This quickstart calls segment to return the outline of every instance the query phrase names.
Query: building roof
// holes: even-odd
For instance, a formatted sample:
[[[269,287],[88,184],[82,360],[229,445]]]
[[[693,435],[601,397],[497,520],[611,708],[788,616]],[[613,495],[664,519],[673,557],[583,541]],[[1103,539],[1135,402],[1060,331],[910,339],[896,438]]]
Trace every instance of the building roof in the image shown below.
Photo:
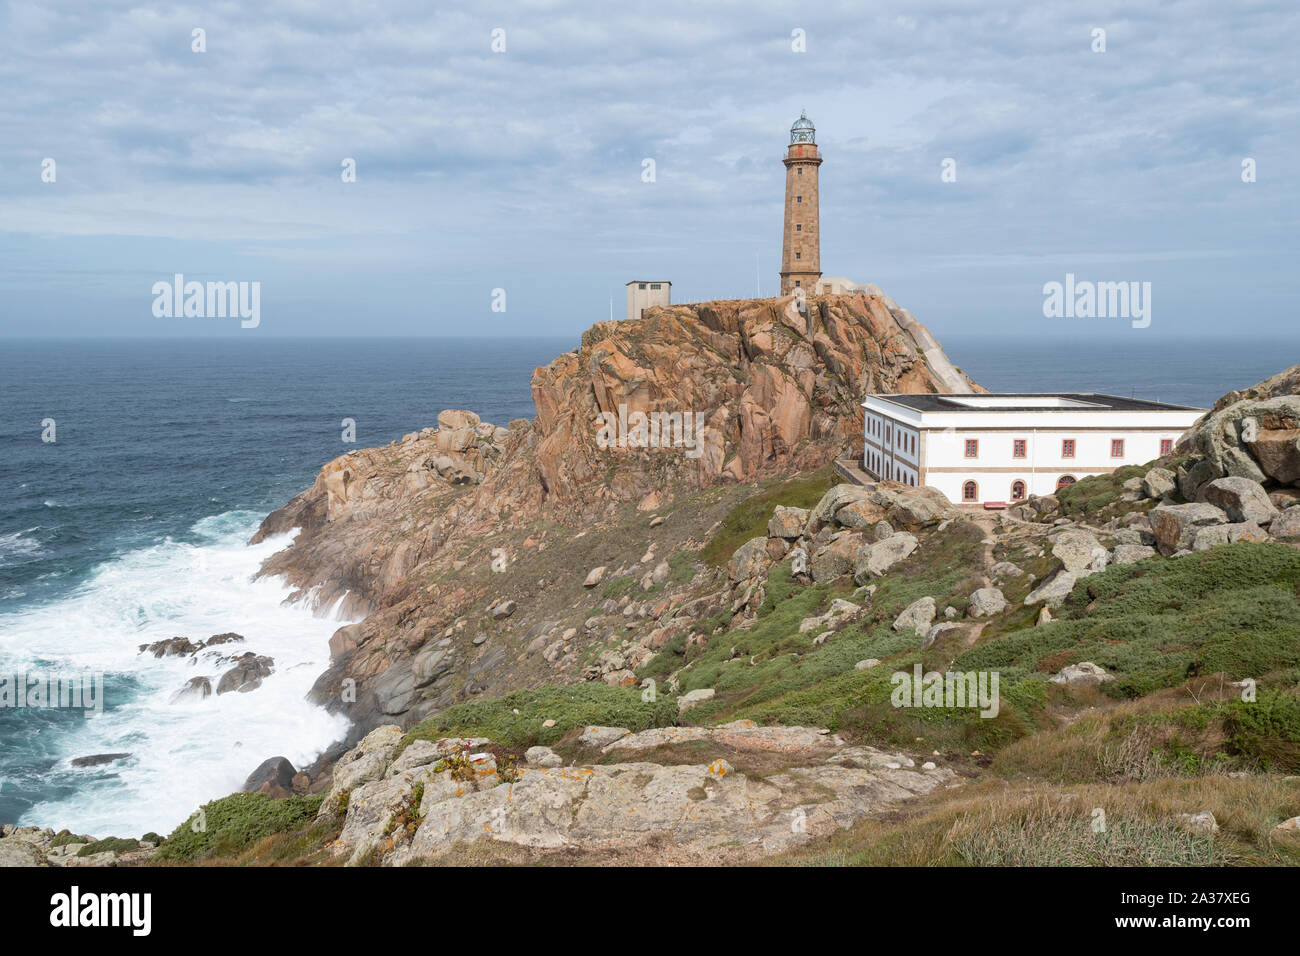
[[[1142,399],[1095,393],[982,393],[960,394],[883,394],[867,396],[921,412],[1075,412],[1098,411],[1205,411],[1198,408]]]
[[[632,280],[624,284],[627,285],[631,285],[643,283],[654,283],[667,285],[671,285],[670,280]]]

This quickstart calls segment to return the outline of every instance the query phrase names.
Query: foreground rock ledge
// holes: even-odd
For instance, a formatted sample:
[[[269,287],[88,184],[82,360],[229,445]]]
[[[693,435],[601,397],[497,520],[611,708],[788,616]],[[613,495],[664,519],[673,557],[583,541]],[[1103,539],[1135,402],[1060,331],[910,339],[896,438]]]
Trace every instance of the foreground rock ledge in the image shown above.
[[[919,770],[911,756],[851,745],[821,729],[798,727],[759,727],[745,720],[713,728],[666,728],[623,736],[604,745],[604,753],[635,752],[691,741],[706,741],[742,754],[781,755],[789,764],[759,778],[736,771],[725,758],[705,763],[675,764],[636,760],[618,764],[499,769],[491,753],[469,751],[484,740],[422,742],[421,757],[411,758],[410,748],[386,769],[372,764],[365,783],[353,776],[342,833],[329,849],[353,864],[377,862],[394,866],[435,859],[458,844],[484,839],[530,848],[593,851],[631,849],[659,840],[679,852],[703,857],[723,847],[738,847],[769,855],[848,827],[880,807],[958,783],[955,772],[926,762]],[[364,742],[357,747],[372,755],[384,748]],[[374,732],[391,741],[396,728],[381,728]]]

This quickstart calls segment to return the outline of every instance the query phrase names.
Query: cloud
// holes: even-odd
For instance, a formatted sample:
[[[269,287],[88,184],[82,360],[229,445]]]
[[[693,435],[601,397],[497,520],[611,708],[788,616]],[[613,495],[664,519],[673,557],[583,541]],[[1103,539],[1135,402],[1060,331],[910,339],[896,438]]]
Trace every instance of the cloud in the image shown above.
[[[154,11],[124,3],[9,4],[0,33],[0,236],[25,266],[52,258],[51,285],[65,256],[106,274],[166,266],[164,254],[125,263],[111,248],[125,237],[173,241],[196,256],[235,263],[257,250],[269,270],[294,266],[294,283],[340,282],[340,271],[424,260],[423,280],[466,289],[465,305],[514,275],[553,307],[535,319],[549,330],[578,330],[599,316],[607,288],[648,269],[692,290],[752,288],[755,253],[772,289],[780,243],[781,159],[789,123],[806,107],[822,143],[823,264],[827,271],[890,285],[890,269],[912,274],[932,257],[966,256],[1022,266],[1025,285],[1041,284],[1034,257],[1066,262],[1127,251],[1131,262],[1178,261],[1193,286],[1223,249],[1295,252],[1296,185],[1286,169],[1298,147],[1300,13],[1288,1],[1229,8],[1211,0],[1080,7],[1064,0],[1004,8],[936,0],[879,5],[771,2],[622,4],[564,2],[385,4],[229,1]],[[962,295],[926,288],[909,307],[940,326],[964,302],[979,302],[978,275]],[[1240,279],[1270,287],[1261,320],[1279,320],[1276,275],[1247,268]],[[1240,159],[1257,158],[1259,183],[1240,183]],[[340,163],[350,156],[358,165],[355,185],[340,182]],[[453,292],[448,316],[420,328],[457,330]],[[39,181],[44,157],[57,160],[57,184]],[[957,160],[957,183],[940,182],[940,162]],[[1107,30],[1106,53],[1090,50],[1093,27]],[[206,30],[207,53],[190,51],[194,28]],[[806,31],[807,53],[790,49],[795,28]],[[998,322],[996,310],[972,305],[977,321]],[[491,52],[495,28],[505,29],[506,53]],[[655,182],[640,179],[645,158],[656,161]]]

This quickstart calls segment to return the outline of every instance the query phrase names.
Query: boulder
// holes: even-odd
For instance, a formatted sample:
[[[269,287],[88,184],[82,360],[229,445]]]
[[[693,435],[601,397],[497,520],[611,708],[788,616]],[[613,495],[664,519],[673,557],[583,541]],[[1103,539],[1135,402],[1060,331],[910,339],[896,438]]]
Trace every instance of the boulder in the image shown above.
[[[880,665],[880,659],[869,658],[858,661],[855,665],[855,670],[862,670],[871,669]]]
[[[517,603],[512,600],[506,600],[498,603],[492,608],[491,613],[492,617],[497,620],[502,620],[508,618],[514,614],[517,609]]]
[[[527,749],[525,753],[525,760],[529,765],[544,767],[558,767],[563,765],[563,758],[548,746],[535,746]]]
[[[600,566],[591,570],[586,577],[583,583],[583,588],[593,588],[600,584],[604,579],[607,570],[606,566]]]
[[[919,635],[926,635],[937,613],[937,606],[933,597],[926,596],[915,601],[902,611],[895,620],[892,626],[894,630],[899,632],[910,629]]]
[[[990,576],[997,578],[1018,577],[1022,576],[1025,572],[1015,564],[1007,561],[1001,561],[992,565],[989,569]]]
[[[814,581],[818,583],[827,583],[852,572],[855,565],[855,555],[860,551],[861,540],[855,535],[845,533],[839,535],[827,545],[817,550],[811,559],[811,571]]]
[[[830,488],[809,513],[804,533],[808,535],[814,534],[833,521],[837,512],[842,508],[855,501],[864,501],[870,499],[872,488],[851,484],[840,484]]]
[[[1215,477],[1230,476],[1247,478],[1261,483],[1269,478],[1283,485],[1300,483],[1300,395],[1287,394],[1265,399],[1244,399],[1205,416],[1179,441],[1179,452],[1188,452],[1202,459],[1219,472]]]
[[[171,696],[170,703],[183,703],[204,700],[213,693],[210,679],[205,676],[198,676],[188,680],[184,686]]]
[[[1110,556],[1091,532],[1083,529],[1073,529],[1062,533],[1057,537],[1051,553],[1061,561],[1066,571],[1078,574],[1103,570]]]
[[[1238,477],[1226,477],[1212,480],[1198,490],[1198,499],[1224,510],[1231,522],[1253,522],[1266,525],[1276,514],[1276,509],[1262,485],[1249,479]]]
[[[627,728],[592,725],[585,727],[578,739],[581,744],[592,747],[604,747],[611,743],[628,735],[630,732]]]
[[[217,695],[233,692],[247,693],[261,686],[262,680],[273,672],[274,662],[272,658],[258,655],[248,652],[235,658],[235,666],[221,677],[216,690]]]
[[[1001,590],[995,587],[979,588],[969,596],[967,614],[973,618],[992,616],[1000,613],[1006,608],[1007,602]]]
[[[837,627],[853,617],[861,610],[860,606],[841,599],[833,599],[827,612],[821,615],[803,619],[800,624],[799,633],[805,633],[810,631]]]
[[[1150,498],[1161,499],[1173,494],[1177,487],[1175,473],[1159,466],[1149,470],[1143,478],[1141,484],[1141,491],[1145,496]]]
[[[1050,608],[1059,607],[1068,597],[1078,579],[1077,573],[1061,569],[1047,578],[1036,588],[1027,595],[1023,602],[1026,606],[1041,602]]]
[[[1204,501],[1178,505],[1162,505],[1152,509],[1149,515],[1158,548],[1162,554],[1171,555],[1178,551],[1191,548],[1198,530],[1208,526],[1227,523],[1227,515],[1219,508]]]
[[[872,502],[886,509],[887,514],[895,523],[913,527],[929,525],[953,513],[952,504],[943,493],[932,487],[899,485],[891,487],[874,489],[870,497]]]
[[[74,758],[70,762],[73,767],[81,768],[99,766],[115,762],[132,756],[131,752],[120,752],[118,753],[109,753],[97,754]]]
[[[1223,468],[1206,459],[1194,459],[1179,466],[1177,474],[1178,489],[1183,498],[1190,502],[1195,500],[1199,488],[1206,483],[1220,477],[1224,477],[1226,473]]]
[[[855,582],[861,585],[871,578],[883,576],[885,572],[914,552],[918,545],[917,539],[911,534],[904,532],[897,532],[884,539],[858,549],[854,557],[852,568]]]
[[[1295,538],[1300,537],[1300,506],[1293,506],[1279,512],[1269,525],[1269,533],[1275,538]]]
[[[835,515],[834,521],[843,527],[855,530],[873,529],[883,519],[884,509],[874,502],[868,499],[859,499],[851,502],[838,510]]]
[[[1156,550],[1152,547],[1140,544],[1120,544],[1115,547],[1111,554],[1111,559],[1114,564],[1123,565],[1135,563],[1153,557],[1157,554]]]
[[[1252,521],[1205,527],[1197,530],[1193,541],[1192,550],[1203,551],[1225,544],[1241,541],[1263,542],[1269,540],[1269,534]]]
[[[964,625],[957,623],[945,621],[932,626],[926,631],[926,635],[921,647],[922,650],[928,649],[946,632],[954,630],[965,630]]]
[[[213,635],[206,640],[203,645],[205,649],[230,643],[238,643],[246,641],[243,635],[231,632],[227,632],[221,634]]]
[[[203,643],[193,643],[188,638],[179,636],[147,644],[139,645],[139,651],[152,653],[155,658],[161,658],[165,656],[186,656],[194,653],[203,648]]]
[[[767,552],[767,537],[756,537],[748,540],[733,553],[728,565],[728,573],[732,582],[737,582],[760,579],[765,575],[772,562]]]
[[[1090,662],[1082,662],[1077,664],[1068,665],[1048,680],[1052,683],[1065,684],[1099,684],[1116,679],[1097,664]]]
[[[1198,833],[1211,834],[1215,833],[1220,829],[1212,812],[1207,809],[1194,814],[1181,813],[1176,816],[1176,822],[1183,828]]]
[[[716,693],[715,689],[709,688],[707,689],[696,689],[678,697],[677,700],[679,714],[699,704],[712,699]]]
[[[246,780],[241,788],[241,792],[250,793],[263,793],[274,799],[282,799],[294,795],[293,780],[297,772],[291,762],[283,756],[269,758],[261,763]]]
[[[472,412],[464,410],[444,410],[437,415],[438,428],[435,438],[436,447],[443,452],[462,452],[477,447],[477,427],[480,423],[479,416]]]
[[[801,536],[808,521],[809,510],[795,507],[787,507],[778,505],[768,524],[768,536],[788,540],[794,540]]]

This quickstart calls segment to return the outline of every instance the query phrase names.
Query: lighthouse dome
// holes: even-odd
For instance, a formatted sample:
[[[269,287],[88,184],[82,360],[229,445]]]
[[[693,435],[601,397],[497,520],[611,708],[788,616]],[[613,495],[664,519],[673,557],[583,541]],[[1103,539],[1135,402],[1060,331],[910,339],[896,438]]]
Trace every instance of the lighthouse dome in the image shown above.
[[[801,111],[801,116],[793,124],[790,131],[790,143],[815,143],[815,128],[813,122],[807,118],[806,112]]]

